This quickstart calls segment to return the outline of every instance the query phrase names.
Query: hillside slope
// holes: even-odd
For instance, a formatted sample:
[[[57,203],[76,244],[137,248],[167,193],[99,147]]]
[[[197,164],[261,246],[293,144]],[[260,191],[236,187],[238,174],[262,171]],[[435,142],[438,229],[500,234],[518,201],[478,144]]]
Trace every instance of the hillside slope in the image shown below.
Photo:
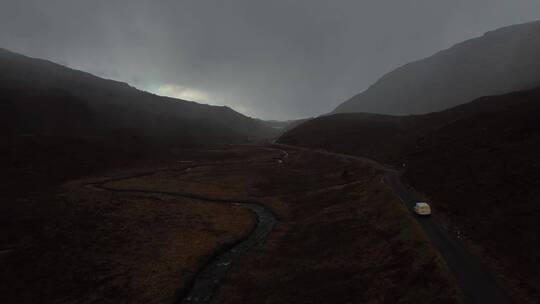
[[[458,224],[464,235],[478,241],[482,247],[481,254],[487,258],[495,260],[499,267],[530,303],[537,303],[540,296],[540,207],[537,202],[540,197],[540,133],[540,89],[530,92],[514,94],[493,98],[502,101],[519,99],[522,103],[509,106],[495,113],[475,115],[449,124],[424,137],[419,141],[414,153],[407,156],[408,169],[405,178],[413,185],[433,200],[437,210],[442,211]]]
[[[407,160],[407,156],[414,154],[426,139],[424,137],[442,127],[463,119],[472,119],[477,116],[492,115],[501,115],[510,107],[517,107],[528,102],[535,101],[540,89],[534,89],[497,96],[482,97],[468,103],[454,107],[444,111],[420,115],[398,116],[364,113],[342,113],[319,117],[305,122],[283,134],[278,141],[283,143],[350,154],[370,157],[386,163],[397,164]]]
[[[238,113],[227,107],[210,106],[188,101],[162,97],[135,89],[124,83],[100,78],[87,73],[67,68],[51,62],[27,57],[0,49],[0,96],[3,109],[1,119],[17,120],[16,124],[11,126],[10,133],[30,132],[35,133],[51,132],[55,128],[54,136],[64,131],[74,133],[77,129],[93,135],[107,135],[120,130],[147,137],[170,139],[186,138],[199,142],[235,141],[269,136],[271,130],[257,121]]]
[[[0,164],[3,170],[0,174],[0,195],[16,195],[53,184],[63,180],[147,159],[164,157],[172,147],[189,147],[208,144],[242,142],[271,136],[276,132],[259,121],[245,116],[226,107],[220,107],[163,97],[140,91],[124,83],[99,78],[87,73],[67,68],[48,61],[31,58],[0,49]]]
[[[530,89],[540,85],[540,21],[502,28],[488,33],[481,37],[466,41],[423,60],[407,64],[387,74],[365,91],[353,97],[336,108],[332,113],[365,112],[398,115],[419,114],[443,110],[472,100],[481,96],[496,95],[519,90]]]
[[[540,209],[538,205],[540,194],[540,119],[540,88],[498,96],[484,97],[463,105],[441,112],[422,115],[400,117],[357,113],[335,115],[314,119],[284,134],[278,142],[371,157],[398,166],[406,165],[405,178],[411,185],[431,198],[436,212],[444,212],[459,228],[461,233],[477,244],[481,254],[505,279],[522,303],[533,303],[540,298],[540,245]]]

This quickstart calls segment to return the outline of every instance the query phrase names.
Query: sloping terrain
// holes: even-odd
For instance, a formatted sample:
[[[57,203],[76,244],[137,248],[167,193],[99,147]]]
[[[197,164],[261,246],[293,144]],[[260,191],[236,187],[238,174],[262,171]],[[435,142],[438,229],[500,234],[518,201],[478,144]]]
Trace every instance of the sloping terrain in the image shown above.
[[[210,106],[188,101],[162,97],[138,90],[124,83],[99,78],[90,74],[64,67],[48,61],[30,58],[0,49],[0,90],[2,101],[2,120],[6,115],[20,123],[11,130],[18,133],[24,131],[15,127],[32,126],[32,131],[51,132],[50,123],[63,124],[56,129],[55,136],[67,127],[74,129],[84,129],[85,133],[104,134],[108,135],[119,130],[132,132],[139,135],[165,139],[178,138],[188,138],[200,141],[235,141],[268,136],[271,130],[255,120],[238,113],[227,107]],[[42,125],[38,122],[45,122],[49,124]],[[71,119],[72,114],[78,115]]]
[[[503,94],[512,91],[530,89],[540,85],[540,21],[502,28],[488,33],[481,37],[463,42],[449,49],[440,52],[426,59],[410,63],[387,74],[365,91],[353,97],[336,108],[332,113],[363,112],[398,115],[419,114],[443,110],[483,96]]]
[[[287,132],[279,138],[279,142],[281,143],[350,154],[373,157],[385,161],[394,160],[399,156],[399,152],[413,137],[412,130],[404,131],[406,123],[411,120],[407,118],[373,114],[355,113],[345,113],[327,116],[323,116],[306,122]]]
[[[371,157],[398,166],[406,165],[405,177],[409,183],[432,199],[436,210],[444,213],[459,226],[461,233],[469,237],[479,246],[481,253],[520,294],[522,301],[538,299],[540,295],[540,248],[537,244],[540,231],[540,210],[537,203],[540,196],[540,166],[538,158],[540,151],[540,88],[506,95],[481,98],[473,102],[442,112],[423,115],[402,117],[365,114],[341,114],[318,118],[308,122],[285,134],[279,141],[285,143]]]
[[[397,165],[407,160],[408,156],[415,153],[425,139],[424,137],[442,127],[463,119],[473,119],[477,116],[503,115],[508,107],[518,107],[523,104],[537,100],[540,93],[540,88],[526,91],[512,93],[500,96],[492,96],[479,98],[471,102],[443,111],[420,115],[397,116],[363,113],[345,113],[323,116],[307,121],[282,135],[278,141],[282,143],[355,155],[371,157],[385,163]]]
[[[497,260],[500,268],[532,303],[540,298],[540,208],[539,204],[540,192],[540,123],[540,92],[533,94],[516,94],[499,98],[521,98],[527,102],[506,108],[500,112],[475,116],[457,121],[440,129],[424,138],[417,147],[417,153],[407,156],[408,168],[406,177],[410,183],[433,199],[436,204],[436,208],[448,214],[461,228],[466,236],[478,241],[483,247],[481,253],[488,258]]]
[[[45,186],[72,177],[79,176],[150,157],[163,157],[171,147],[190,147],[218,143],[242,142],[248,140],[270,137],[275,131],[256,120],[238,113],[229,108],[198,104],[194,102],[162,97],[138,90],[123,83],[103,79],[47,61],[27,57],[0,49],[0,139],[2,171],[0,175],[2,191],[18,193],[22,185],[28,190],[35,186]]]

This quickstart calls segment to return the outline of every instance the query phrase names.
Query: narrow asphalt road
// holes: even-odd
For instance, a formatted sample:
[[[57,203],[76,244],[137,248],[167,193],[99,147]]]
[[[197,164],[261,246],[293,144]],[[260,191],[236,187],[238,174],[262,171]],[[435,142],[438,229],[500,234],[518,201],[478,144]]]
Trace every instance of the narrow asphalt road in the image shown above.
[[[374,160],[367,158],[319,150],[314,150],[292,146],[276,144],[277,147],[286,147],[294,149],[315,152],[338,157],[344,159],[360,161],[366,163],[383,172],[384,174],[383,180],[393,191],[413,214],[437,250],[441,253],[464,295],[466,303],[481,304],[506,304],[512,302],[506,293],[498,286],[494,276],[483,267],[479,259],[468,252],[461,241],[450,231],[446,230],[442,224],[436,221],[435,217],[420,217],[414,214],[413,207],[420,199],[405,186],[402,181],[400,172],[386,165],[381,164]]]
[[[233,246],[216,255],[197,275],[188,294],[181,299],[180,303],[210,303],[215,292],[233,263],[237,258],[266,237],[270,233],[277,221],[272,211],[265,206],[255,201],[244,201],[240,199],[212,198],[190,193],[163,192],[133,189],[116,189],[105,186],[106,183],[115,180],[138,177],[152,174],[156,172],[146,172],[141,174],[113,179],[91,184],[96,188],[109,191],[153,194],[158,195],[171,195],[206,201],[227,203],[237,205],[249,209],[257,215],[258,221],[257,226],[250,235]],[[483,268],[479,259],[468,252],[460,240],[432,217],[421,217],[415,216],[419,224],[426,233],[435,247],[441,253],[465,296],[467,303],[484,303],[495,304],[512,303],[506,293],[499,288],[493,276]],[[394,192],[413,214],[413,206],[419,199],[402,183],[399,171],[371,159],[343,154],[284,145],[274,144],[273,146],[283,154],[279,159],[283,161],[289,156],[285,148],[315,152],[350,160],[363,162],[384,173],[383,180]]]
[[[510,299],[498,286],[494,278],[481,264],[480,260],[468,252],[461,241],[433,218],[416,216],[418,222],[430,239],[434,245],[440,252],[445,259],[450,271],[452,272],[464,294],[468,303],[485,303],[496,304],[511,303]],[[384,178],[385,183],[390,186],[394,193],[400,198],[410,211],[414,214],[413,208],[415,203],[420,200],[408,190],[402,182],[399,174],[395,172],[387,172]]]

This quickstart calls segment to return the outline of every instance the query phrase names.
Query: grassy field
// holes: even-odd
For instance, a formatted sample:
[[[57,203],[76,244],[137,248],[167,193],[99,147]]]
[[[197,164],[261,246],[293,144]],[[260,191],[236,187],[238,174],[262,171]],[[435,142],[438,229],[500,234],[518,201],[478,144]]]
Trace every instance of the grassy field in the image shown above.
[[[0,303],[172,303],[187,291],[195,274],[215,253],[249,234],[255,225],[256,219],[252,213],[244,209],[227,205],[163,196],[97,191],[83,186],[84,181],[70,184],[53,192],[11,201],[12,205],[7,207],[8,201],[3,202],[1,244],[10,250],[0,257]],[[122,183],[129,187],[136,187],[137,180]]]
[[[444,264],[410,215],[382,182],[378,172],[360,163],[311,152],[290,150],[285,162],[277,162],[282,152],[266,148],[244,146],[223,148],[200,153],[182,151],[182,158],[168,164],[161,164],[154,174],[106,183],[111,188],[190,193],[211,197],[256,200],[271,207],[280,221],[267,238],[234,263],[215,299],[219,303],[459,303],[459,293]],[[189,287],[194,276],[215,252],[247,235],[255,225],[254,215],[247,210],[226,204],[205,202],[155,194],[115,193],[90,189],[79,182],[70,183],[53,193],[36,198],[17,201],[16,208],[12,208],[11,242],[14,251],[6,256],[0,256],[2,281],[0,302],[35,303],[115,303],[119,302],[170,303],[181,297]]]
[[[460,296],[443,260],[433,248],[408,211],[382,182],[377,172],[362,164],[316,153],[292,150],[285,163],[272,162],[236,163],[201,167],[180,173],[164,172],[138,179],[137,184],[143,189],[178,190],[220,197],[255,198],[273,208],[280,222],[268,239],[250,252],[234,266],[217,297],[216,303],[250,303],[254,302],[281,303],[460,303]],[[133,180],[114,183],[114,187],[125,188]],[[267,155],[274,158],[278,153]]]
[[[256,300],[267,303],[461,303],[460,296],[443,260],[431,246],[428,240],[409,213],[380,180],[380,176],[363,166],[321,155],[290,151],[290,161],[280,168],[260,168],[267,180],[259,183],[257,190],[268,202],[272,202],[281,222],[267,241],[252,252],[233,269],[218,296],[217,303],[247,303]],[[343,169],[348,171],[348,180],[343,179]]]

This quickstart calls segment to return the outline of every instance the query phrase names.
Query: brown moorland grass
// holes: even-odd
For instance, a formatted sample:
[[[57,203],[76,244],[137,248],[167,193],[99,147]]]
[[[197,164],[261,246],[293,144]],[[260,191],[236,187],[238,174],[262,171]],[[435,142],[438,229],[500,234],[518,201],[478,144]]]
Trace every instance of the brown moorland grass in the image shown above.
[[[213,197],[231,197],[255,199],[271,207],[281,221],[265,240],[235,262],[215,300],[219,303],[393,303],[460,303],[456,288],[443,263],[405,209],[382,183],[374,170],[360,163],[311,152],[290,150],[286,163],[279,163],[274,158],[282,153],[248,147],[237,148],[238,152],[213,155],[224,164],[199,167],[186,171],[175,163],[166,170],[147,176],[108,183],[108,187],[192,193]],[[3,297],[26,295],[19,302],[95,302],[142,302],[153,303],[172,302],[188,286],[188,282],[213,253],[226,244],[237,240],[251,231],[255,218],[248,211],[222,204],[206,203],[173,197],[124,193],[95,192],[85,188],[72,188],[67,192],[42,205],[44,210],[34,210],[38,203],[29,201],[33,216],[44,218],[43,229],[27,236],[17,247],[17,255],[8,255],[10,267],[0,274],[13,279],[2,291]],[[235,162],[241,154],[243,163]]]
[[[139,180],[139,185],[144,188],[158,188],[166,191],[173,187],[201,194],[224,195],[231,197],[255,197],[272,208],[281,221],[268,238],[238,261],[222,286],[216,299],[216,303],[395,303],[460,303],[460,298],[455,283],[449,274],[443,260],[431,246],[425,235],[405,208],[385,185],[380,182],[380,176],[370,168],[358,162],[346,161],[339,158],[305,151],[290,151],[286,162],[282,164],[270,162],[201,167],[183,173],[165,172]],[[209,185],[206,190],[199,185]],[[115,183],[115,187],[122,187],[120,183]]]
[[[261,178],[254,172],[245,172],[245,174],[239,175],[231,174],[231,168],[237,167],[242,165],[231,165],[225,166],[221,165],[211,165],[209,166],[181,169],[177,171],[164,171],[143,177],[121,180],[108,183],[107,186],[120,189],[129,189],[152,190],[177,193],[192,193],[206,196],[212,198],[237,197],[247,197],[249,188],[245,186]]]
[[[443,260],[434,249],[409,213],[377,177],[367,177],[362,185],[355,185],[309,195],[290,198],[291,216],[283,219],[283,223],[265,244],[257,248],[231,272],[217,299],[216,303],[248,303],[253,301],[270,303],[461,303],[460,296]]]
[[[47,197],[26,199],[27,210],[15,212],[20,218],[11,228],[19,232],[19,238],[13,238],[14,251],[5,257],[0,257],[2,268],[0,272],[0,302],[7,303],[171,303],[189,288],[189,284],[196,273],[216,252],[249,234],[253,228],[256,220],[253,214],[244,209],[227,205],[154,195],[148,196],[99,192],[88,189],[73,188],[62,194],[52,194]]]
[[[92,302],[109,303],[127,302],[166,303],[177,299],[189,286],[191,279],[215,252],[241,239],[253,229],[256,220],[253,214],[247,210],[226,205],[165,196],[118,193],[91,190],[83,185],[96,179],[69,182],[64,186],[40,191],[30,195],[22,190],[16,195],[0,197],[0,303],[88,303]],[[111,165],[109,176],[125,176],[139,172],[163,169],[172,170],[186,165],[184,161],[189,160],[204,163],[250,161],[258,159],[270,159],[279,153],[253,147],[222,146],[207,148],[177,149],[171,152],[176,157],[142,162],[133,168],[117,169]],[[129,188],[136,188],[140,182],[139,178],[122,183]],[[169,181],[164,177],[155,186]],[[42,175],[41,182],[51,184]],[[54,159],[46,164],[52,167],[55,163]],[[22,182],[18,185],[23,189],[26,185]],[[167,189],[174,190],[174,183]]]

